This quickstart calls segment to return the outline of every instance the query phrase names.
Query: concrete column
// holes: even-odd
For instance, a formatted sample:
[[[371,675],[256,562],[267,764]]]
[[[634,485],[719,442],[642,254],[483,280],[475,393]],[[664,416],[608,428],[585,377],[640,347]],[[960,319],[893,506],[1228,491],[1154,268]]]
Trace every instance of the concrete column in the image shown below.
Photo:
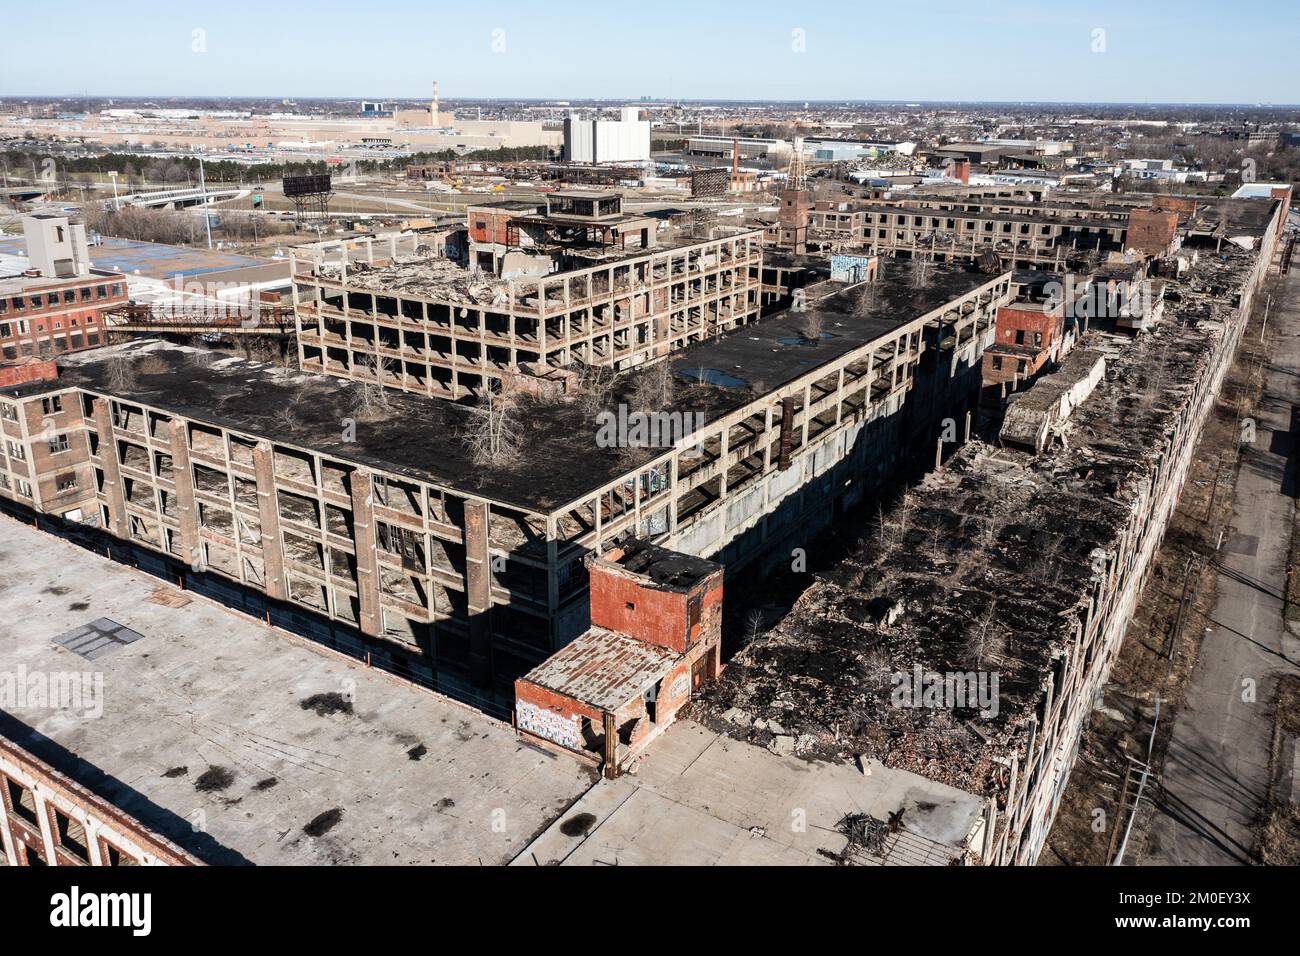
[[[117,446],[109,403],[104,399],[96,398],[93,403],[93,414],[96,431],[100,439],[99,450],[104,476],[104,491],[108,500],[109,520],[108,530],[117,538],[124,539],[128,537],[124,492],[119,466]]]
[[[353,515],[353,538],[355,551],[359,608],[359,626],[363,633],[378,637],[382,630],[382,623],[379,596],[379,574],[377,556],[377,539],[373,509],[373,479],[369,472],[359,469],[351,473],[349,480]]]
[[[279,522],[278,505],[274,483],[273,452],[270,442],[261,441],[254,447],[253,456],[261,533],[261,547],[265,569],[266,590],[269,597],[283,601],[287,596],[284,566],[283,546]]]
[[[173,479],[176,495],[181,537],[181,557],[192,566],[199,557],[198,516],[193,483],[193,477],[184,422],[173,419],[169,424],[170,452],[173,464]]]
[[[786,397],[781,400],[782,413],[780,425],[778,471],[783,471],[790,467],[793,448],[793,426],[795,414],[795,399],[791,397]]]
[[[466,572],[465,577],[468,613],[470,622],[470,662],[472,679],[480,685],[488,681],[491,669],[489,611],[491,604],[491,572],[488,533],[488,519],[487,506],[484,502],[465,501]]]

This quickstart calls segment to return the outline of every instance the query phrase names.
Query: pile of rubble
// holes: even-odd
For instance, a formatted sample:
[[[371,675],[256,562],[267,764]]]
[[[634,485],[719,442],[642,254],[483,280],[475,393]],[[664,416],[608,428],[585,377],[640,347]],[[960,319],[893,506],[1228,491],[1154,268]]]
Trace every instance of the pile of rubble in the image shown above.
[[[1043,700],[1055,658],[1067,649],[1105,564],[1097,556],[1112,552],[1200,379],[1235,304],[1235,291],[1213,301],[1189,292],[1187,304],[1137,339],[1109,336],[1104,381],[1072,414],[1062,434],[1040,454],[973,441],[864,527],[855,552],[807,589],[784,620],[741,650],[697,704],[697,717],[734,736],[778,752],[826,759],[874,759],[974,793],[992,794],[1005,784],[1007,758],[1022,749],[1022,735]],[[928,673],[997,674],[996,706],[926,707],[896,689]],[[1244,255],[1216,263],[1242,283],[1254,257]]]
[[[364,263],[349,264],[347,271],[347,281],[350,286],[379,292],[400,293],[465,304],[504,307],[509,299],[509,283],[481,270],[469,270],[445,259],[405,256],[380,267],[371,267]],[[339,278],[339,269],[334,266],[321,266],[322,275]]]

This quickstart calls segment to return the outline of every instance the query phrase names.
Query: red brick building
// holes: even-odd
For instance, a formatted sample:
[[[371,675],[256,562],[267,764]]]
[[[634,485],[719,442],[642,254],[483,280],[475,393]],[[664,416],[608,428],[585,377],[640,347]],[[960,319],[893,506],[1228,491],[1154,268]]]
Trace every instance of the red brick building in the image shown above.
[[[1035,375],[1050,361],[1057,361],[1063,343],[1065,303],[1018,302],[997,309],[995,343],[984,352],[982,378],[986,385],[1022,381]]]
[[[104,337],[102,313],[106,308],[127,303],[126,277],[118,273],[91,268],[84,225],[59,216],[39,215],[25,218],[23,222],[29,268],[19,275],[0,276],[0,358],[11,360],[34,356],[46,357],[102,345]]]
[[[108,307],[126,304],[127,298],[125,277],[117,273],[95,271],[88,275],[65,279],[52,279],[27,275],[0,280],[0,353],[6,359],[52,355],[95,347],[104,343],[103,311]]]
[[[521,734],[549,747],[563,750],[603,768],[606,776],[615,776],[675,719],[677,713],[703,684],[719,674],[723,566],[667,550],[637,539],[589,561],[592,626],[582,635],[516,682],[515,726]]]

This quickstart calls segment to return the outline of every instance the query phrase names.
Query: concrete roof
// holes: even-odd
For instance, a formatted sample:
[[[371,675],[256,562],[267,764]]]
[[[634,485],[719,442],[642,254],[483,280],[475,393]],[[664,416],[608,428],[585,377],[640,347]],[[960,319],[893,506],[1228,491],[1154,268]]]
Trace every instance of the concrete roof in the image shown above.
[[[102,678],[101,716],[89,709],[7,705],[0,713],[0,733],[209,863],[354,864],[503,863],[515,856],[539,830],[590,787],[593,777],[580,763],[523,742],[507,724],[329,652],[10,518],[0,516],[0,653],[5,672],[32,675],[85,674]],[[89,660],[55,643],[59,637],[102,617],[144,635]]]
[[[734,741],[688,719],[671,725],[637,763],[635,774],[599,782],[514,860],[514,865],[684,865],[826,865],[845,860],[865,865],[949,865],[979,838],[983,799],[913,774],[868,761],[869,776],[847,762],[812,762]],[[845,817],[863,813],[883,823],[896,818],[877,850],[851,846],[839,826]],[[791,825],[802,817],[804,827]]]
[[[874,283],[854,285],[826,282],[811,289],[804,311],[787,311],[739,329],[714,341],[703,343],[682,352],[673,364],[679,375],[698,377],[699,369],[705,369],[709,381],[741,392],[745,387],[760,393],[775,389],[871,341],[885,338],[903,325],[994,280],[996,276],[936,267],[923,289],[912,288],[906,267],[886,262]],[[805,339],[801,331],[811,317],[822,320],[822,338],[815,342]],[[820,299],[815,296],[833,290]]]

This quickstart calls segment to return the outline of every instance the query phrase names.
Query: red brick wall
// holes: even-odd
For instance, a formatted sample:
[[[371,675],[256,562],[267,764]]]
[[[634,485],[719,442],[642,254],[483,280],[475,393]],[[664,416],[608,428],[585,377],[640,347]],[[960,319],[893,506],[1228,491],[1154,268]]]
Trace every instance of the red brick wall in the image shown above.
[[[1171,249],[1177,232],[1178,213],[1172,210],[1144,209],[1135,209],[1130,212],[1127,234],[1126,245],[1148,256],[1165,256]]]
[[[20,384],[34,381],[51,380],[57,378],[57,365],[52,361],[42,361],[36,360],[8,365],[0,366],[0,388],[6,388]]]
[[[643,587],[631,576],[622,574],[595,562],[590,569],[591,620],[593,625],[624,633],[647,642],[679,651],[685,651],[687,639],[686,595],[679,592],[655,590]]]
[[[603,717],[601,711],[571,698],[531,683],[523,678],[515,681],[515,699],[516,725],[518,729],[558,747],[577,752],[585,752],[581,745],[581,737],[578,735],[579,746],[573,748],[568,723],[572,721],[572,729],[580,735],[583,716],[590,719],[594,733],[598,736],[603,733]],[[550,733],[535,726],[535,720],[529,717],[529,707],[554,715],[555,727],[561,733]],[[598,759],[600,754],[591,754]]]
[[[696,643],[720,631],[722,594],[721,571],[698,585],[689,594],[643,586],[635,577],[595,561],[590,569],[591,620],[593,625],[620,632],[652,644],[683,652]],[[688,630],[688,599],[698,595],[700,599],[700,624]]]
[[[479,243],[507,244],[507,226],[513,216],[509,213],[480,211],[471,209],[467,215],[470,240]]]
[[[1020,306],[1003,306],[998,308],[996,319],[996,341],[1001,344],[1016,345],[1016,332],[1025,332],[1023,345],[1034,346],[1034,333],[1042,335],[1041,348],[1049,352],[1055,345],[1060,311],[1056,309],[1049,312],[1036,305]]]
[[[1022,345],[1029,348],[1038,348],[1037,354],[1032,356],[999,354],[997,350],[985,351],[982,362],[982,378],[987,383],[1011,382],[1038,373],[1059,345],[1060,309],[1047,312],[1040,306],[1000,306],[996,319],[996,344],[1006,346]],[[1022,344],[1016,341],[1017,332],[1024,332]],[[994,368],[994,358],[1001,358],[1000,368]],[[1035,333],[1041,335],[1041,344],[1035,344]],[[1026,363],[1023,369],[1019,367],[1022,360]]]
[[[1158,195],[1152,198],[1151,207],[1156,210],[1176,212],[1181,220],[1185,220],[1195,214],[1197,204],[1194,199],[1186,197],[1162,196]]]

